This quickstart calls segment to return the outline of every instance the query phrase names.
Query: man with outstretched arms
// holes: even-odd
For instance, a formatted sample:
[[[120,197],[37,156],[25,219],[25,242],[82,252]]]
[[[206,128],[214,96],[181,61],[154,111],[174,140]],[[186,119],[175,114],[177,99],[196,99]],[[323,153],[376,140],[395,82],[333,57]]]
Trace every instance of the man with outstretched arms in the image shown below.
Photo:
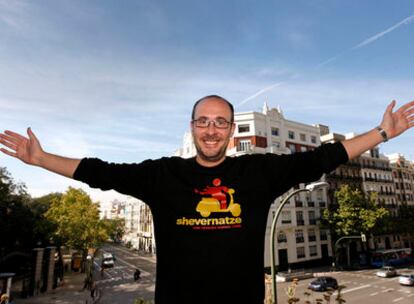
[[[338,166],[381,143],[397,136],[414,125],[414,101],[407,103],[394,112],[395,100],[388,105],[380,125],[361,135],[338,143],[323,145],[311,151],[289,155],[261,154],[246,155],[238,157],[226,157],[226,149],[235,128],[233,106],[221,96],[211,95],[198,100],[193,107],[191,129],[197,154],[194,158],[184,159],[177,157],[169,157],[132,164],[120,164],[110,163],[94,158],[75,159],[62,157],[45,152],[31,129],[27,130],[28,138],[9,130],[0,135],[1,151],[26,163],[38,166],[59,174],[85,182],[91,186],[105,190],[112,189],[139,198],[149,205],[153,214],[155,235],[157,244],[157,277],[155,298],[156,304],[175,303],[264,303],[264,241],[268,211],[271,204],[276,198],[297,184],[315,181]],[[226,198],[199,189],[209,189],[213,184],[226,189]]]

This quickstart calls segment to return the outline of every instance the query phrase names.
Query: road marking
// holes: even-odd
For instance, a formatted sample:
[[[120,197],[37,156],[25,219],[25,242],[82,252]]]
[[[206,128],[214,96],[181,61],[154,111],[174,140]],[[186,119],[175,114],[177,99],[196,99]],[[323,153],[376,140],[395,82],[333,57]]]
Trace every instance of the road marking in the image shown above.
[[[364,285],[357,287],[349,289],[346,290],[341,293],[343,294],[348,293],[353,291],[365,288],[371,287],[371,285],[369,284],[365,285]]]
[[[134,269],[138,268],[137,267],[137,266],[130,263],[124,260],[117,256],[116,258],[117,262],[118,260],[127,265],[133,268]],[[141,270],[141,274],[145,276],[148,275],[150,275],[150,273],[142,269],[139,270]],[[128,253],[130,253],[129,251]],[[125,267],[124,265],[123,267]]]
[[[400,301],[404,299],[405,298],[401,297],[396,299],[395,299],[391,302],[396,302]]]
[[[127,250],[123,248],[115,246],[113,246],[110,248],[121,251],[125,253],[132,254],[130,253],[134,254],[138,254],[135,252],[133,252],[129,250]],[[154,259],[156,258],[154,257],[147,257],[138,255],[139,258],[146,260],[150,262],[155,263]]]
[[[392,288],[388,288],[390,289],[386,289],[380,292],[384,293],[389,292],[395,290]]]
[[[375,292],[371,294],[370,295],[370,296],[374,296],[379,294],[379,292]]]

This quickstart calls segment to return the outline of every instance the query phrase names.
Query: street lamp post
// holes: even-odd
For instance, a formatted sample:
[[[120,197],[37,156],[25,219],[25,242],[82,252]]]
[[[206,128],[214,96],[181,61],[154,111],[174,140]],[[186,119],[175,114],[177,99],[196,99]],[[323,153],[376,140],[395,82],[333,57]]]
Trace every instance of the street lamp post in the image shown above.
[[[278,218],[284,206],[289,200],[291,197],[300,192],[311,192],[315,189],[328,186],[328,183],[324,182],[317,182],[306,185],[306,187],[302,189],[298,189],[290,193],[280,204],[277,209],[271,226],[270,243],[270,250],[271,266],[272,288],[272,304],[277,304],[277,293],[276,284],[275,261],[275,238],[276,226]]]

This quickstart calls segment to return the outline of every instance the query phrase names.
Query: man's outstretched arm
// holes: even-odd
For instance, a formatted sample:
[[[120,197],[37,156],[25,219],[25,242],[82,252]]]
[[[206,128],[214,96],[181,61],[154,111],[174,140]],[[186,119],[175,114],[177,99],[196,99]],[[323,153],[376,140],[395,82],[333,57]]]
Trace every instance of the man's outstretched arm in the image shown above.
[[[41,167],[48,170],[67,177],[72,178],[74,173],[80,162],[80,159],[68,158],[48,153],[43,150],[38,139],[29,127],[27,130],[28,138],[14,132],[6,130],[4,133],[0,133],[0,143],[7,148],[1,147],[0,151],[6,154],[16,158],[28,164]]]
[[[349,159],[356,157],[368,150],[383,142],[385,138],[381,134],[380,129],[384,130],[385,132],[386,139],[391,139],[399,135],[408,129],[414,126],[414,101],[407,103],[394,112],[393,109],[396,103],[394,99],[388,106],[383,116],[383,120],[379,126],[380,130],[376,128],[370,131],[348,140],[344,140],[342,143],[346,149]]]

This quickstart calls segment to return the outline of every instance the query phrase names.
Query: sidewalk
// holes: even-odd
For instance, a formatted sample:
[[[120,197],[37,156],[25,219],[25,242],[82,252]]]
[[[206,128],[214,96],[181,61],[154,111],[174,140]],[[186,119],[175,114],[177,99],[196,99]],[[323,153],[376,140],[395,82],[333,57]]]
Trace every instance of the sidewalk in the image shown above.
[[[88,290],[82,291],[85,275],[84,273],[70,272],[65,273],[64,282],[63,286],[61,286],[46,293],[40,294],[40,295],[24,299],[20,299],[16,298],[14,303],[19,304],[43,304],[47,303],[54,304],[90,304],[99,302],[100,295],[99,290],[94,300],[90,295],[90,291]]]

